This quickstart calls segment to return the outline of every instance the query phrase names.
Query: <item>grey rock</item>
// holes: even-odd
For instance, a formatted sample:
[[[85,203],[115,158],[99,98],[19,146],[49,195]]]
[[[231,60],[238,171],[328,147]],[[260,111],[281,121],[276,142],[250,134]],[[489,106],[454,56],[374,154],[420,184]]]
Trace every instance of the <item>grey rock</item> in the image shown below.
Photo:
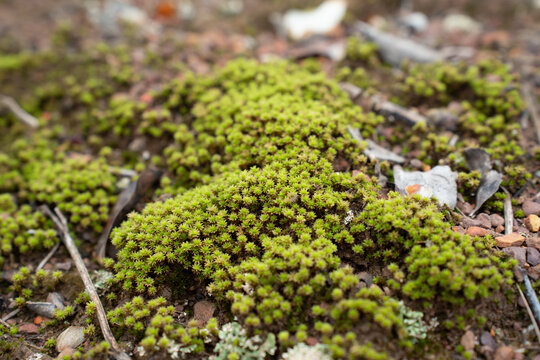
[[[84,342],[85,338],[84,331],[84,327],[80,326],[70,326],[59,335],[57,339],[56,348],[58,352],[60,352],[67,348],[75,348]]]
[[[56,307],[53,303],[49,302],[33,302],[30,301],[26,302],[26,307],[33,312],[39,315],[50,318],[53,318],[54,314],[54,310],[56,310]]]

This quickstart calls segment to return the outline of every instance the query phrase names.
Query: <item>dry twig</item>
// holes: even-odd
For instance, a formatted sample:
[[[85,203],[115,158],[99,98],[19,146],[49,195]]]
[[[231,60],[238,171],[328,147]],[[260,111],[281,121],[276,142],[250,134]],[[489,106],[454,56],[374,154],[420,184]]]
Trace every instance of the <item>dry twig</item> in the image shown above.
[[[45,257],[38,265],[36,269],[36,272],[42,269],[52,257],[56,252],[59,248],[60,244],[60,242],[57,242],[54,246]]]
[[[33,116],[20,107],[16,101],[13,98],[0,94],[0,105],[2,105],[11,111],[20,121],[33,128],[38,127],[39,123],[38,119]]]
[[[503,189],[506,195],[503,205],[504,207],[504,217],[505,231],[505,235],[511,234],[513,230],[513,213],[511,199],[511,194],[504,187]]]
[[[22,309],[18,308],[3,316],[1,320],[6,321],[18,314],[21,310]]]
[[[123,352],[113,335],[110,329],[104,309],[98,294],[80,254],[69,232],[66,218],[58,208],[55,208],[55,213],[54,215],[47,205],[40,206],[40,208],[45,214],[51,218],[60,233],[60,235],[69,253],[73,260],[82,279],[86,289],[92,301],[96,306],[97,316],[104,338],[111,346],[115,354],[115,358],[124,360],[130,358],[127,354]]]

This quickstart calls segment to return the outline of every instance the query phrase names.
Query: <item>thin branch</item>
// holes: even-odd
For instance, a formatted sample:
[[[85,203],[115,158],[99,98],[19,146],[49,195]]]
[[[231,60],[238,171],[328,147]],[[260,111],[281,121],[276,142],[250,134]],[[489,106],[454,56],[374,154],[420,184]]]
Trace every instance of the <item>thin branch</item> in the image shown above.
[[[96,306],[98,320],[105,340],[110,344],[115,354],[115,359],[131,359],[127,354],[123,352],[113,335],[110,329],[106,315],[98,294],[80,254],[69,232],[66,218],[58,208],[55,208],[56,215],[52,213],[48,206],[44,205],[39,208],[48,216],[49,216],[56,226],[65,245],[76,266],[76,267],[88,293],[92,301]]]
[[[8,329],[11,328],[11,325],[7,323],[7,322],[2,319],[0,319],[0,324],[1,324],[7,327]]]
[[[14,310],[7,314],[3,317],[1,319],[2,321],[6,321],[18,314],[21,310],[22,309],[18,308]]]
[[[536,294],[531,284],[528,276],[525,270],[520,268],[519,270],[522,274],[524,279],[525,295],[530,306],[535,319],[537,323],[540,322],[540,303]]]
[[[503,205],[504,207],[504,213],[505,235],[511,234],[513,230],[513,213],[511,199],[511,194],[504,187],[503,189],[506,195]]]
[[[33,128],[39,127],[39,120],[32,115],[27,112],[18,105],[18,104],[13,98],[0,94],[0,104],[2,105],[11,111],[15,117],[17,117],[20,121]]]
[[[518,283],[516,286],[522,299],[524,303],[528,313],[538,339],[540,342],[540,330],[529,305]]]
[[[42,269],[52,257],[56,252],[59,248],[60,244],[60,242],[57,242],[54,246],[45,257],[38,265],[36,269],[36,272]]]

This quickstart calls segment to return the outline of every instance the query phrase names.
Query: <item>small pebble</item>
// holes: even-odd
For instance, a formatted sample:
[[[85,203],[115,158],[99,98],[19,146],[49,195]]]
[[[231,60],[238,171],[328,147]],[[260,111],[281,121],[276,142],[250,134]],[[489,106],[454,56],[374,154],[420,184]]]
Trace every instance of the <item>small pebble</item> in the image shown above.
[[[511,347],[507,346],[500,346],[495,353],[494,358],[494,360],[513,360],[514,356],[514,352]]]
[[[475,342],[475,337],[473,332],[469,330],[467,330],[461,338],[460,343],[466,351],[470,351],[474,350]]]
[[[519,246],[524,242],[525,238],[521,235],[517,233],[510,233],[512,234],[505,235],[498,237],[495,238],[496,246],[502,248],[513,246]]]
[[[68,271],[71,269],[72,265],[72,262],[73,261],[69,260],[65,262],[56,263],[55,266],[57,270]]]
[[[84,332],[84,327],[80,326],[70,326],[65,330],[58,336],[56,345],[56,349],[60,352],[67,348],[71,348],[73,349],[82,344],[85,339]]]
[[[466,230],[461,226],[453,226],[452,229],[453,231],[461,234],[465,234],[466,232]]]
[[[489,229],[492,227],[490,216],[484,213],[479,213],[476,218],[480,223],[482,227]]]
[[[198,302],[194,305],[194,319],[198,321],[201,326],[204,326],[213,315],[215,310],[215,305],[209,301],[203,300]]]
[[[38,317],[35,317],[33,322],[35,323],[33,324],[39,325],[43,322],[43,318],[41,316],[37,316]]]
[[[483,237],[490,234],[491,233],[490,230],[477,226],[471,226],[466,230],[466,234],[473,236]]]
[[[534,236],[536,237],[530,237],[526,239],[526,243],[528,247],[533,247],[538,250],[540,251],[540,237],[538,236]]]
[[[538,232],[540,229],[540,217],[532,214],[527,216],[524,222],[528,230],[532,232]]]
[[[540,214],[540,203],[531,200],[527,200],[523,203],[522,207],[523,213],[524,211],[525,216],[531,215],[531,214],[539,216]]]
[[[17,327],[19,331],[19,332],[23,333],[32,334],[39,334],[39,329],[35,324],[31,323],[25,323]]]
[[[482,225],[480,221],[475,219],[472,219],[468,217],[463,217],[461,220],[461,224],[466,228],[474,226],[479,227]]]
[[[423,168],[424,167],[424,163],[418,159],[412,159],[410,162],[410,166],[415,169],[419,170]]]
[[[539,264],[540,264],[540,252],[536,249],[532,247],[527,247],[526,253],[527,261],[531,266],[535,266]]]
[[[501,233],[501,234],[503,233],[505,229],[503,225],[498,225],[495,230],[497,233]]]
[[[534,280],[536,281],[537,280],[540,278],[540,265],[536,265],[536,266],[529,267],[527,270],[528,275]]]
[[[65,356],[69,356],[71,357],[75,352],[76,351],[72,348],[65,348],[65,349],[61,351],[58,355],[56,359],[61,360],[62,358],[63,360]]]
[[[484,331],[481,335],[480,339],[480,343],[488,347],[493,351],[495,351],[496,347],[496,343],[492,336],[488,331]]]
[[[472,205],[466,202],[458,202],[457,206],[463,213],[467,215],[471,213],[473,210],[474,209]]]
[[[492,227],[498,227],[499,225],[503,226],[504,224],[504,219],[501,215],[497,214],[492,214],[488,217],[490,217],[490,219]]]

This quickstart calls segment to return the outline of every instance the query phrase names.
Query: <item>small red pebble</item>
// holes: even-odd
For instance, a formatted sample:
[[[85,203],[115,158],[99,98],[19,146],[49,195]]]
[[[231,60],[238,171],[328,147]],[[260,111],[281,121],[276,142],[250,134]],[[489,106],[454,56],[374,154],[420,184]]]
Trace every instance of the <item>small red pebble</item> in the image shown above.
[[[490,230],[476,226],[471,226],[466,230],[466,234],[472,236],[484,237],[485,236],[490,234],[491,233]]]
[[[148,104],[152,102],[153,100],[153,96],[149,93],[145,93],[140,96],[140,101],[146,103],[144,104]]]
[[[18,327],[19,332],[24,333],[33,334],[37,334],[39,333],[39,329],[35,324],[29,323],[24,323]]]
[[[173,17],[176,12],[176,8],[174,4],[172,2],[166,1],[162,1],[157,5],[156,10],[156,15],[159,16],[166,18],[170,18]]]
[[[43,318],[40,316],[36,316],[34,319],[34,324],[39,325],[43,322]]]

